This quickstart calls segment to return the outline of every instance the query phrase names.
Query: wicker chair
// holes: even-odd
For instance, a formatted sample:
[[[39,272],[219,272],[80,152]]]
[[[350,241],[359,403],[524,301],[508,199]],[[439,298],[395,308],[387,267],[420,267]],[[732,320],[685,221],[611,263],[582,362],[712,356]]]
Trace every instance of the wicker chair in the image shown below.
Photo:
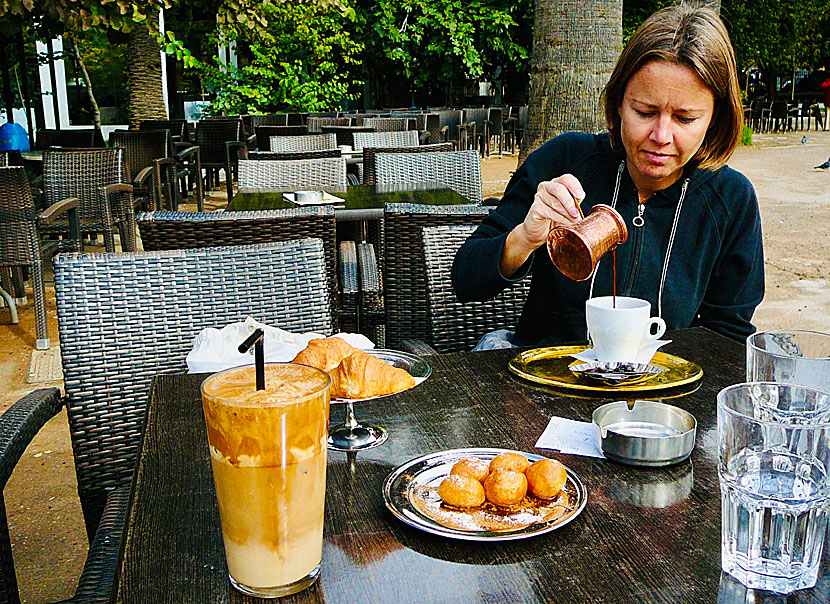
[[[324,150],[337,149],[337,143],[335,134],[313,134],[304,136],[271,136],[269,143],[269,148],[271,152],[277,152]]]
[[[427,286],[428,320],[431,346],[440,353],[472,350],[484,334],[497,329],[514,328],[518,321],[530,288],[530,276],[509,286],[495,298],[487,301],[464,303],[458,301],[451,283],[450,274],[455,254],[476,227],[471,224],[422,228],[422,235]]]
[[[396,117],[382,118],[364,118],[362,126],[373,127],[375,131],[382,132],[404,131],[417,130],[417,123],[414,118],[404,117]]]
[[[324,159],[296,160],[272,162],[239,160],[239,188],[248,190],[291,191],[310,189],[321,189],[331,192],[345,192],[347,185],[345,158],[325,158]]]
[[[337,158],[342,156],[341,150],[339,149],[327,149],[307,151],[291,151],[283,152],[261,151],[246,151],[240,155],[240,159],[247,159],[261,161],[297,160],[306,159]]]
[[[337,325],[339,316],[343,313],[338,312],[337,251],[334,209],[330,206],[303,206],[298,208],[262,211],[224,212],[158,212],[142,213],[135,217],[145,251],[154,251],[254,244],[303,238],[317,238],[322,240],[328,281],[333,325]],[[356,284],[350,288],[356,290]]]
[[[36,320],[36,349],[48,349],[50,344],[48,333],[45,291],[43,278],[42,259],[50,257],[63,249],[74,249],[75,241],[80,239],[76,199],[61,200],[41,213],[36,213],[27,176],[24,167],[0,167],[0,263],[3,291],[14,291],[16,298],[23,298],[25,294],[20,268],[25,267],[29,270],[34,300]],[[55,240],[40,241],[40,225],[50,222],[63,213],[67,213],[67,221],[74,236],[67,241]],[[14,298],[4,296],[11,312],[12,323],[18,322]]]
[[[443,143],[424,145],[409,147],[363,147],[363,160],[362,165],[360,165],[363,184],[376,184],[376,155],[386,153],[415,153],[444,152],[453,151],[453,143]]]
[[[135,208],[144,207],[152,211],[159,207],[164,199],[168,199],[168,207],[173,204],[173,197],[177,188],[174,174],[171,169],[172,165],[167,166],[159,160],[169,159],[173,156],[172,142],[169,130],[156,130],[130,131],[116,130],[109,135],[110,147],[123,147],[128,175],[128,180],[133,186],[133,204]]]
[[[324,125],[321,127],[323,134],[336,134],[337,146],[354,146],[354,135],[358,133],[373,132],[374,128],[369,126],[345,125]]]
[[[412,130],[406,131],[366,132],[357,132],[353,134],[354,151],[360,151],[365,147],[415,147],[419,145],[419,141],[417,132]]]
[[[116,147],[103,149],[60,151],[43,151],[43,196],[47,207],[68,198],[77,198],[81,235],[102,233],[106,251],[115,252],[114,230],[117,226],[121,236],[122,251],[132,251],[136,249],[134,214],[132,199],[132,186],[127,184],[127,175],[123,148]],[[69,222],[61,219],[41,225],[42,234],[71,235]],[[80,236],[76,241],[76,249],[83,249]]]
[[[205,182],[207,190],[219,185],[219,171],[224,170],[229,201],[232,197],[233,185],[233,175],[237,172],[238,152],[239,146],[243,144],[243,132],[241,119],[235,119],[217,119],[201,120],[196,123],[195,138],[195,145],[199,147],[201,167],[205,170]]]
[[[275,126],[261,125],[255,126],[255,132],[256,148],[260,151],[270,151],[270,138],[274,136],[304,136],[309,134],[308,127],[301,125]]]
[[[474,203],[482,203],[481,167],[479,159],[475,151],[463,151],[420,153],[393,153],[376,155],[376,178],[378,186],[385,186],[394,189],[414,189],[427,183],[431,185],[440,185],[454,190]]]
[[[183,119],[174,119],[172,120],[142,120],[139,125],[139,130],[169,130],[174,143],[189,143],[191,140],[190,132],[187,120]]]
[[[504,133],[506,145],[510,147],[511,153],[515,153],[520,147],[524,131],[526,127],[528,114],[528,105],[518,107],[511,107],[509,116],[504,119]]]
[[[329,117],[309,116],[306,123],[308,131],[308,133],[322,133],[322,126],[347,126],[352,125],[352,118],[348,117],[344,117],[340,118],[336,117]]]
[[[36,131],[35,138],[35,150],[46,150],[54,147],[65,148],[103,148],[105,145],[101,132],[93,128],[86,129],[69,129],[65,130],[55,129],[41,129]]]
[[[250,114],[242,115],[243,127],[248,134],[255,133],[255,128],[262,125],[275,126],[287,126],[287,114],[283,113],[272,113],[270,114]]]
[[[154,374],[185,371],[185,358],[196,335],[205,327],[219,327],[251,316],[264,323],[292,331],[331,334],[332,330],[323,246],[321,240],[305,239],[257,245],[125,254],[70,254],[57,256],[54,263],[57,306],[66,399],[81,504],[88,533],[93,536],[109,489],[129,485],[134,471],[149,388]]]
[[[376,337],[385,323],[385,347],[400,348],[404,340],[413,339],[431,343],[427,311],[426,277],[421,229],[426,227],[457,224],[476,225],[490,212],[486,207],[476,205],[439,206],[389,203],[384,210],[384,252],[379,264],[379,274],[371,275],[371,268],[365,266],[365,261],[375,262],[372,248],[364,249],[364,257],[359,256],[359,280],[362,286],[366,283],[371,284],[365,300],[361,289],[360,322],[362,326],[361,331],[371,337]],[[371,304],[383,298],[383,309]],[[372,287],[380,289],[373,292]]]
[[[106,503],[90,545],[83,571],[73,598],[61,601],[61,604],[106,604],[111,601],[116,567],[129,499],[129,485],[111,491],[106,498]],[[26,395],[0,416],[0,489],[4,490],[8,480],[27,447],[47,421],[63,410],[64,402],[57,388],[36,390]],[[0,602],[12,604],[20,601],[5,509],[4,505],[0,509],[0,561],[2,568],[0,575]],[[49,569],[42,569],[44,583],[49,581]],[[54,520],[56,526],[62,526],[63,522],[57,516]],[[28,480],[38,480],[38,476],[28,476]]]
[[[441,142],[453,142],[458,150],[460,147],[460,139],[459,128],[462,118],[462,111],[454,109],[435,110],[439,117],[440,130],[439,128]]]

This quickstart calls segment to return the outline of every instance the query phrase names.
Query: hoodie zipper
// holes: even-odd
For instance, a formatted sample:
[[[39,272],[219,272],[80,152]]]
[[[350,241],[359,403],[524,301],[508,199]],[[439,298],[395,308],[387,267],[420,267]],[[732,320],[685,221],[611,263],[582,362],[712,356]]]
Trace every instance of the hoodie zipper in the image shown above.
[[[624,290],[628,296],[632,290],[643,246],[643,234],[645,203],[638,203],[637,214],[632,220],[632,223],[635,228],[633,233],[634,237],[634,252],[630,271]]]

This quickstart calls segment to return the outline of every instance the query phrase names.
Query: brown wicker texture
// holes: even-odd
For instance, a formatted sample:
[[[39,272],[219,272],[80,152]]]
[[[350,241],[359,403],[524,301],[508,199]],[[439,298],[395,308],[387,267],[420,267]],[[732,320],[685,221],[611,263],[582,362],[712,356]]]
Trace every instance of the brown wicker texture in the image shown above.
[[[376,184],[376,155],[384,153],[415,153],[446,152],[453,151],[453,144],[449,143],[442,143],[409,147],[364,147],[363,152],[362,175],[364,184]]]
[[[347,186],[345,158],[324,158],[319,159],[270,162],[243,160],[239,160],[239,188],[249,190],[291,191],[302,190],[323,190],[331,192],[345,192]]]
[[[287,114],[283,113],[273,113],[271,114],[250,114],[241,116],[245,130],[249,134],[255,133],[255,128],[258,126],[288,126]]]
[[[332,319],[335,326],[338,314],[337,303],[338,286],[337,279],[337,249],[334,210],[331,206],[306,206],[298,208],[263,211],[225,212],[159,212],[141,213],[135,218],[145,251],[154,251],[255,244],[304,238],[317,238],[323,241],[327,277],[329,287]]]
[[[419,339],[431,344],[431,337],[428,318],[427,285],[421,229],[426,227],[457,224],[476,225],[490,212],[487,208],[478,205],[436,206],[409,204],[387,204],[384,213],[385,247],[382,270],[386,328],[386,347],[400,348],[402,339]]]
[[[417,131],[412,130],[405,131],[369,132],[358,132],[353,134],[354,150],[359,151],[366,147],[416,147],[419,143]]]
[[[481,167],[479,158],[474,150],[445,152],[377,154],[375,158],[377,185],[388,187],[394,190],[413,190],[425,185],[451,188],[474,203],[482,203]]]
[[[352,118],[348,117],[344,117],[340,118],[336,117],[323,117],[309,116],[306,123],[309,133],[322,133],[322,126],[348,126],[352,124]]]
[[[81,233],[86,234],[102,233],[107,251],[115,252],[114,232],[117,226],[121,236],[121,246],[124,251],[135,250],[135,229],[131,187],[127,184],[127,175],[123,149],[117,147],[104,149],[64,151],[43,151],[43,190],[46,207],[68,198],[77,198]],[[43,225],[41,229],[43,233],[69,234],[69,223],[65,220],[57,220],[51,223]],[[80,239],[77,243],[77,249],[81,249]]]
[[[462,124],[466,127],[467,138],[465,147],[465,140],[461,140],[461,149],[468,148],[479,150],[483,158],[488,152],[486,142],[489,136],[489,108],[469,108],[463,110]]]
[[[324,125],[322,128],[323,133],[335,133],[337,140],[337,146],[354,146],[354,133],[371,132],[375,131],[373,127],[352,125],[350,126]]]
[[[229,150],[227,143],[239,143],[243,141],[243,132],[241,119],[215,119],[201,120],[196,123],[195,136],[195,145],[199,147],[201,167],[205,169],[207,190],[219,184],[219,170],[225,170],[226,185],[230,192],[232,185],[233,177],[238,159],[236,148]]]
[[[221,327],[251,316],[263,323],[296,332],[332,333],[323,245],[320,240],[308,239],[257,245],[123,254],[60,254],[55,259],[55,285],[67,408],[81,503],[89,536],[94,535],[109,490],[131,482],[140,440],[150,382],[155,374],[182,372],[195,336],[205,327]]]
[[[342,154],[340,149],[321,149],[323,150],[303,151],[275,152],[267,151],[251,151],[247,152],[247,159],[261,161],[314,159],[327,158],[339,158]]]
[[[0,268],[2,268],[4,288],[14,289],[18,298],[24,296],[22,266],[28,269],[34,298],[36,322],[36,349],[49,349],[45,292],[43,277],[42,258],[49,258],[60,250],[75,250],[75,241],[49,240],[41,242],[39,231],[39,221],[45,220],[44,216],[68,213],[67,221],[73,221],[75,230],[79,228],[75,204],[64,204],[48,208],[40,216],[36,213],[27,176],[24,167],[0,167]]]
[[[458,301],[452,286],[450,274],[455,254],[476,227],[472,225],[455,225],[423,228],[422,233],[425,259],[430,340],[431,346],[441,353],[472,350],[484,334],[499,329],[515,329],[530,288],[530,276],[509,286],[493,299],[485,301],[463,303]]]
[[[172,120],[142,120],[139,125],[139,130],[162,130],[166,129],[170,131],[172,140],[178,142],[189,142],[191,138],[187,120],[183,119],[174,119]]]
[[[172,196],[175,177],[172,171],[155,160],[172,158],[173,152],[170,130],[154,130],[132,131],[117,130],[110,133],[109,142],[111,147],[123,147],[129,182],[133,184],[133,207],[145,207],[151,211],[160,207],[164,195]]]
[[[269,151],[276,152],[324,150],[337,149],[336,135],[332,134],[313,134],[304,136],[271,136],[269,143]]]
[[[297,125],[281,126],[273,126],[261,125],[255,127],[256,144],[258,151],[270,151],[270,138],[274,136],[305,136],[309,134],[308,128],[304,125],[298,124]]]
[[[404,117],[390,117],[386,118],[380,117],[378,118],[365,118],[363,121],[363,126],[371,127],[380,132],[407,131],[417,129],[417,124],[414,118]]]
[[[358,297],[359,293],[356,245],[354,241],[342,241],[339,245],[339,254],[338,273],[340,285],[338,300],[339,305],[337,326],[339,331],[354,333],[358,332]]]
[[[462,117],[462,111],[454,109],[435,110],[439,117],[439,130],[442,143],[450,141],[455,142],[456,148],[459,148],[459,127]]]
[[[93,128],[87,128],[85,129],[68,129],[64,130],[52,129],[41,129],[36,131],[35,136],[35,150],[46,150],[54,147],[67,148],[103,148],[105,145],[101,132]]]

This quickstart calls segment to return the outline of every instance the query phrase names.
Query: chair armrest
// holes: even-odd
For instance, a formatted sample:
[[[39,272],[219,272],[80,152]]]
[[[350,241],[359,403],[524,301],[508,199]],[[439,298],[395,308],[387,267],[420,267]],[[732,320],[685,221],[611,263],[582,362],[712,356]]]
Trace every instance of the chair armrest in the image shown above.
[[[246,136],[243,144],[254,147],[256,146],[256,140],[257,142],[256,134],[251,134],[247,136]]]
[[[126,183],[116,183],[114,184],[108,185],[102,188],[103,192],[108,196],[113,193],[133,193],[133,185]]]
[[[421,131],[419,134],[419,144],[422,145],[427,144],[429,140],[430,135],[430,131]]]
[[[56,218],[71,210],[76,209],[79,203],[78,198],[71,197],[73,198],[67,198],[54,203],[48,208],[39,213],[37,218],[40,225],[48,225],[54,222]]]
[[[63,408],[63,401],[57,388],[48,388],[33,391],[19,400],[0,417],[0,489],[4,488],[19,460],[26,448],[34,437],[47,421],[56,415]]]
[[[200,147],[188,144],[184,144],[186,145],[179,148],[175,155],[174,159],[177,161],[182,161],[191,157],[200,156]]]
[[[134,180],[133,185],[134,188],[139,188],[143,187],[145,181],[153,175],[156,169],[156,165],[152,166],[147,166],[137,174]]]
[[[437,351],[424,341],[416,339],[406,339],[401,341],[401,350],[422,356],[428,356],[438,354]]]

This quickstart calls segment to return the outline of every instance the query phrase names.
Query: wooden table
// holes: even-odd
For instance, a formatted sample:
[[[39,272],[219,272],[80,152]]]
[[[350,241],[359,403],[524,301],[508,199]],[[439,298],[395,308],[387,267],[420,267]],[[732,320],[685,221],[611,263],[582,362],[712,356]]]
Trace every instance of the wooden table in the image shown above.
[[[720,502],[717,472],[716,395],[722,387],[744,380],[744,346],[701,328],[671,332],[667,351],[698,363],[705,370],[702,380],[682,393],[666,391],[670,403],[691,411],[698,419],[697,443],[690,460],[666,469],[635,468],[608,461],[533,449],[535,442],[553,415],[590,422],[592,410],[607,399],[553,392],[515,377],[505,368],[515,349],[429,356],[434,373],[423,385],[389,399],[356,405],[357,418],[385,426],[392,433],[387,443],[351,458],[342,453],[329,452],[322,577],[309,589],[282,601],[342,603],[529,602],[642,604],[780,602],[826,603],[830,598],[830,564],[826,547],[818,587],[785,598],[746,590],[720,571]],[[260,602],[235,592],[228,580],[199,394],[200,376],[157,376],[152,392],[117,580],[117,603]],[[424,453],[471,446],[511,448],[561,459],[584,480],[589,494],[584,513],[556,531],[523,540],[495,543],[464,542],[433,536],[399,522],[385,508],[380,487],[393,468]],[[332,421],[341,421],[342,407],[332,406]]]
[[[385,191],[373,185],[352,185],[344,192],[331,192],[331,194],[344,199],[345,203],[339,206],[335,204],[335,217],[338,222],[343,221],[377,220],[383,217],[383,209],[386,203],[407,203],[433,205],[451,205],[468,204],[472,202],[454,190],[445,188],[408,191]],[[295,204],[285,200],[282,192],[247,192],[243,190],[235,195],[227,207],[227,211],[238,211],[284,209],[295,208]]]

